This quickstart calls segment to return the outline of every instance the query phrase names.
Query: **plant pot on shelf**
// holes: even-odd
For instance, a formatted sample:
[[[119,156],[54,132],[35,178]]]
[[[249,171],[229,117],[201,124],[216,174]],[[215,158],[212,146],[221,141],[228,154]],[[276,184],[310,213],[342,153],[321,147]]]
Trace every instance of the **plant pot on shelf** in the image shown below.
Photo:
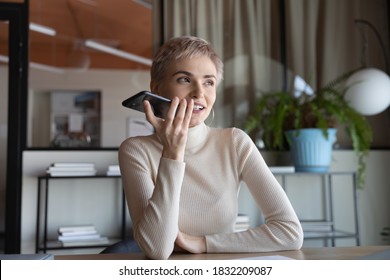
[[[291,155],[295,168],[295,172],[322,172],[320,173],[328,172],[331,161],[333,145],[336,139],[336,129],[332,128],[327,129],[327,138],[322,129],[312,128],[304,129],[290,130],[285,132],[286,137],[290,146]]]

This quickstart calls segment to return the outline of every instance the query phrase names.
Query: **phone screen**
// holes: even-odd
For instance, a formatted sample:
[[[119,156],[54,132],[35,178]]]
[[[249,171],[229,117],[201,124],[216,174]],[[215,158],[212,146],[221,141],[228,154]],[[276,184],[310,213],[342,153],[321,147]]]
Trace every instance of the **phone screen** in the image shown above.
[[[122,104],[123,106],[142,112],[144,112],[144,108],[143,103],[144,100],[148,100],[150,103],[153,109],[155,116],[159,117],[160,118],[164,118],[166,115],[169,109],[171,102],[172,101],[168,99],[152,93],[148,91],[143,91],[123,101]]]

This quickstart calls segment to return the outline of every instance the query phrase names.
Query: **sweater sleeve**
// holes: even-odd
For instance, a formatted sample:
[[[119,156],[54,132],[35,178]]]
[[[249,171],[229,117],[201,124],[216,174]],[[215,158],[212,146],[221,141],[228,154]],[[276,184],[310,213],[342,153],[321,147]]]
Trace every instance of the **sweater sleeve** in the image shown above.
[[[122,177],[124,189],[132,220],[135,239],[147,256],[153,259],[167,259],[173,251],[174,243],[178,233],[178,222],[180,193],[182,182],[184,177],[185,163],[164,158],[161,158],[161,154],[153,155],[153,149],[144,145],[142,141],[136,138],[127,140],[120,146],[119,153],[119,161]]]
[[[254,198],[265,219],[265,223],[257,227],[241,232],[217,234],[206,236],[207,248],[207,252],[264,252],[286,250],[293,250],[301,248],[303,240],[303,233],[300,223],[290,202],[286,194],[274,176],[269,169],[259,151],[247,134],[240,130],[236,129],[233,132],[234,144],[237,154],[237,168],[242,181],[245,182],[250,192]]]

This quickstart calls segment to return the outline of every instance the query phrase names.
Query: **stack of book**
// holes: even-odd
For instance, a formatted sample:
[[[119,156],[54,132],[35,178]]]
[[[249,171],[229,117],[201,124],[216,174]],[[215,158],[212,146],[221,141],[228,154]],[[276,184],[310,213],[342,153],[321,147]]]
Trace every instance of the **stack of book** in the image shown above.
[[[95,164],[93,163],[66,163],[62,162],[60,163],[54,163],[49,166],[46,171],[50,176],[58,176],[56,177],[65,176],[92,176],[96,175],[97,172],[95,168]]]
[[[241,231],[245,231],[245,230],[249,229],[250,225],[249,216],[244,214],[238,214],[235,225],[235,229],[233,229],[237,232]]]
[[[121,175],[119,165],[109,165],[107,169],[106,175],[109,176],[119,176]]]
[[[99,234],[96,229],[94,225],[80,225],[78,226],[63,226],[58,228],[58,239],[64,247],[83,246],[101,245],[108,244],[109,242],[108,238]]]
[[[272,173],[294,173],[295,171],[295,167],[293,166],[269,166],[269,170],[270,169]]]

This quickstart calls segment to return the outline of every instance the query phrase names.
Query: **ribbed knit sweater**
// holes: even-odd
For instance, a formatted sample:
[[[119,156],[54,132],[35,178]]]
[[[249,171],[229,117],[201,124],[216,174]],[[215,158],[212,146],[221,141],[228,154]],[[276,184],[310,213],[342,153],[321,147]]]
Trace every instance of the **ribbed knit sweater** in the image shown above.
[[[125,140],[119,148],[119,161],[125,193],[133,225],[134,237],[147,256],[154,259],[167,259],[174,250],[174,243],[179,230],[190,235],[206,237],[207,253],[234,252],[263,252],[298,249],[302,246],[303,238],[302,228],[291,204],[284,191],[267,166],[259,151],[246,133],[236,128],[218,129],[201,124],[190,129],[183,162],[162,157],[162,146],[157,135],[133,137]],[[241,181],[245,183],[256,202],[263,215],[265,222],[258,227],[239,232],[233,232],[238,210],[238,195]]]

